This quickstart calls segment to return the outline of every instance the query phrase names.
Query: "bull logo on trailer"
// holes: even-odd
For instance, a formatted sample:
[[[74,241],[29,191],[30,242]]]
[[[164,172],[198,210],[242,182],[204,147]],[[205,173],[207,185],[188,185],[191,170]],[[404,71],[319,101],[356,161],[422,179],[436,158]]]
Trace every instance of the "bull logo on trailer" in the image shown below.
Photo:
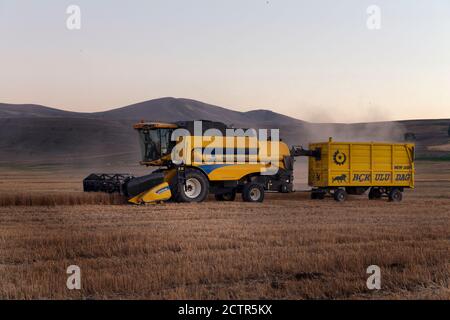
[[[333,160],[335,164],[340,165],[338,166],[344,165],[347,159],[347,156],[342,152],[338,150],[334,153],[333,158]]]
[[[333,177],[332,181],[333,183],[336,182],[340,183],[347,182],[347,176],[346,174],[342,174],[342,175],[334,177]]]

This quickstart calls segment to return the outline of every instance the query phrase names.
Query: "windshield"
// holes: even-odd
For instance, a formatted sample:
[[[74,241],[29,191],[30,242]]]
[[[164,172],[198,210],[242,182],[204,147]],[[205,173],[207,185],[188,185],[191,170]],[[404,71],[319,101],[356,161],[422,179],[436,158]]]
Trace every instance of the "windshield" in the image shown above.
[[[144,162],[148,162],[157,160],[166,155],[170,153],[172,149],[171,137],[172,129],[153,129],[149,130],[139,130],[140,141],[142,154],[142,159]]]

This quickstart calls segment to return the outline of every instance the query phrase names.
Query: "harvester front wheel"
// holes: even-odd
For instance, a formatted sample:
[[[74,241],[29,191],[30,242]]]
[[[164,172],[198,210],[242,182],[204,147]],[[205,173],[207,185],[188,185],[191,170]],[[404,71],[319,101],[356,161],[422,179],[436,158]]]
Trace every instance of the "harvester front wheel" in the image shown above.
[[[242,193],[242,198],[244,202],[263,202],[264,198],[264,188],[262,185],[255,183],[249,183],[244,186]]]
[[[389,201],[394,202],[398,202],[402,201],[402,192],[398,189],[392,189],[389,193],[388,198],[389,196]]]
[[[339,202],[342,202],[346,200],[347,198],[347,194],[345,190],[343,189],[338,189],[336,190],[335,190],[333,195],[335,200]]]
[[[176,197],[176,200],[182,202],[200,202],[204,201],[207,197],[209,192],[209,184],[207,178],[200,172],[196,170],[191,169],[187,169],[185,175],[185,184],[179,187],[179,192]]]

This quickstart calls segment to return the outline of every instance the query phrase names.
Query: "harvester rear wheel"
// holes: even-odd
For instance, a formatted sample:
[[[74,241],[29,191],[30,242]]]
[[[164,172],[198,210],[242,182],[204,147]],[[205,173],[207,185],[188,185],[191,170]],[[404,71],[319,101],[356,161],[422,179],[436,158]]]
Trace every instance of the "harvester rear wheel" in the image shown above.
[[[209,183],[206,177],[202,173],[197,170],[191,169],[187,169],[185,173],[185,184],[178,189],[178,185],[174,185],[174,189],[178,190],[174,194],[174,200],[180,202],[203,202],[207,198],[209,191]]]
[[[242,193],[242,198],[244,202],[263,202],[264,198],[264,188],[262,185],[255,183],[249,183],[244,186]]]

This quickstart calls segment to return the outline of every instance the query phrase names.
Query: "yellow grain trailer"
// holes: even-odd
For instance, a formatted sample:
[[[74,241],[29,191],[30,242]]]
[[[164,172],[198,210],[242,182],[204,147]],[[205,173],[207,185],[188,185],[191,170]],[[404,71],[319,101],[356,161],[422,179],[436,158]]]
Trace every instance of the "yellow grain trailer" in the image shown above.
[[[315,152],[316,156],[309,158],[309,184],[312,188],[311,198],[315,199],[323,199],[326,194],[333,194],[335,201],[344,201],[349,193],[359,195],[363,194],[370,188],[369,199],[379,199],[386,195],[392,201],[402,201],[402,193],[405,188],[414,188],[414,144],[404,143],[358,142],[336,142],[331,139],[327,142],[310,144],[309,148]]]

